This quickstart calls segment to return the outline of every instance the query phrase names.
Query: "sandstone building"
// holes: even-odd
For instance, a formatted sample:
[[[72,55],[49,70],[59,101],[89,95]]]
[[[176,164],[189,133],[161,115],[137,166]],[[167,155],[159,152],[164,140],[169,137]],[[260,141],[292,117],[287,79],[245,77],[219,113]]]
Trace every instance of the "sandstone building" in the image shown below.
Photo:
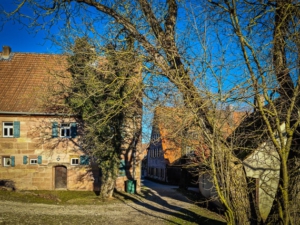
[[[12,52],[10,47],[5,46],[0,54],[0,180],[8,180],[14,182],[16,189],[25,190],[51,190],[58,189],[99,191],[101,174],[94,158],[90,156],[81,148],[80,139],[81,134],[84,132],[81,127],[81,121],[74,115],[69,115],[55,112],[55,110],[45,108],[45,101],[52,101],[52,99],[47,99],[47,92],[56,85],[48,85],[56,82],[50,74],[53,68],[63,72],[67,69],[65,65],[66,61],[65,56],[52,54],[20,53],[16,53]],[[120,175],[117,180],[116,188],[121,191],[125,189],[126,174],[132,173],[132,166],[128,166],[126,161],[122,160],[125,167],[120,167]],[[135,177],[139,190],[140,178],[140,167],[135,165]]]

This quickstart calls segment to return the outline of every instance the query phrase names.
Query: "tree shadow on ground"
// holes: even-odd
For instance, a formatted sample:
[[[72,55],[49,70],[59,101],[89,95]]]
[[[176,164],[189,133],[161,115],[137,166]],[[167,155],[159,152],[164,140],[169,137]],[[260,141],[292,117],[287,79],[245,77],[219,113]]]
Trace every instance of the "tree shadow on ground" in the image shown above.
[[[147,190],[142,190],[140,194],[133,195],[131,196],[126,193],[118,192],[119,195],[123,197],[121,200],[122,201],[129,206],[142,213],[149,216],[155,217],[158,219],[163,220],[171,224],[181,224],[180,219],[186,222],[195,223],[203,225],[222,225],[226,224],[217,220],[207,218],[200,215],[190,210],[174,205],[169,204],[168,202],[161,197],[159,191],[154,191],[150,189],[145,189]],[[166,217],[162,217],[136,208],[132,205],[129,205],[125,200],[127,199],[133,201],[136,205],[142,206],[150,210],[158,212],[166,215]],[[153,204],[147,202],[142,200],[147,200],[155,203],[163,207],[158,207]],[[174,221],[170,218],[175,217]],[[179,197],[177,200],[181,200]]]

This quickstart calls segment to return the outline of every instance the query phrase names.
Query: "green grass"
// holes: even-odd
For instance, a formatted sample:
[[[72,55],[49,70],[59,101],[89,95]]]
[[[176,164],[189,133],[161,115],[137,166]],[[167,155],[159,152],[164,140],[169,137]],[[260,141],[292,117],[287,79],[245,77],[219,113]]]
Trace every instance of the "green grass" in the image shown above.
[[[122,201],[126,200],[127,202],[131,198],[127,198],[125,193],[121,195],[117,193],[114,194],[114,198],[108,200],[106,199],[102,199],[93,192],[91,191],[44,191],[40,190],[36,191],[6,191],[0,190],[0,201],[3,200],[19,202],[30,203],[56,204],[96,204],[105,204]]]

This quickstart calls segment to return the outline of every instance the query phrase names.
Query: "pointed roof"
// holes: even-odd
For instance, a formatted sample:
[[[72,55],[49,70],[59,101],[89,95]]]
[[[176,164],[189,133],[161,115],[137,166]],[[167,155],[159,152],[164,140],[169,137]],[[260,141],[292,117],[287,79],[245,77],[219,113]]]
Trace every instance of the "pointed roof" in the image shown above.
[[[43,99],[55,82],[54,78],[50,75],[50,71],[53,70],[65,72],[66,70],[66,63],[65,56],[61,55],[28,53],[10,53],[9,57],[3,57],[2,53],[0,53],[0,113],[51,113],[43,107]]]

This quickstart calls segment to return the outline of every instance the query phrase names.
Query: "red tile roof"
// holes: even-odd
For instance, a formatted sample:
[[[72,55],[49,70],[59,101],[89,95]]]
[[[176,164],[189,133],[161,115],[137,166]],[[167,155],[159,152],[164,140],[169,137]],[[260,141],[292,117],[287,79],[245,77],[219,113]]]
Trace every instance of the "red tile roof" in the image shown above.
[[[63,55],[20,53],[11,53],[9,59],[2,59],[0,53],[0,112],[37,113],[46,113],[46,110],[42,106],[42,100],[49,88],[51,83],[52,85],[55,78],[50,75],[50,70],[54,69],[60,71],[66,71],[66,61]]]
[[[209,154],[209,149],[203,141],[203,137],[199,136],[202,133],[197,130],[193,130],[194,122],[194,117],[188,113],[186,109],[182,108],[160,107],[155,110],[154,126],[156,126],[160,134],[161,142],[165,160],[167,160],[169,164],[173,164],[180,159],[183,153],[181,148],[184,141],[186,145],[194,146],[196,152],[197,148],[203,155],[203,150],[206,156],[210,155]],[[214,115],[211,111],[210,115],[216,124],[223,137],[226,138],[235,130],[246,116],[246,112],[231,111],[225,110],[216,110]],[[191,133],[199,134],[195,139],[194,137],[188,138],[182,133],[188,127]]]

